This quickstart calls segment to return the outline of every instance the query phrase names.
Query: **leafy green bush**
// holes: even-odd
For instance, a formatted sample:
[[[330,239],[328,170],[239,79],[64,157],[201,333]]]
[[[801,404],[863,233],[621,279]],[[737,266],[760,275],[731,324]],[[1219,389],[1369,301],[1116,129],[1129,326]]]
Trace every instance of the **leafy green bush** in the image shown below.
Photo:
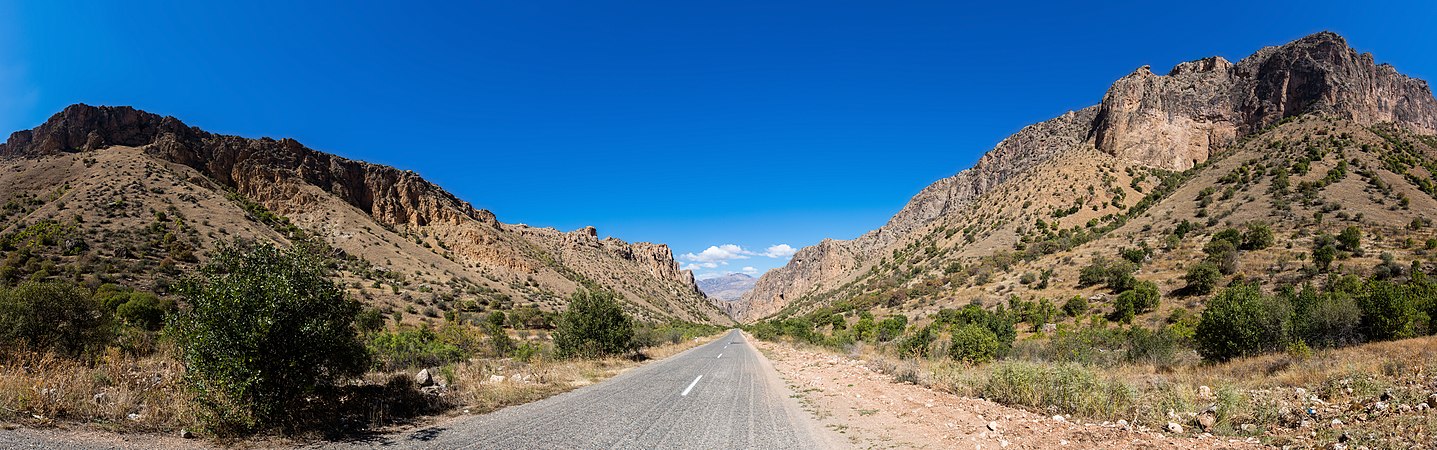
[[[1077,317],[1087,312],[1090,307],[1089,303],[1082,295],[1076,295],[1068,300],[1062,307],[1064,313],[1071,317]]]
[[[1129,324],[1136,314],[1148,313],[1158,307],[1160,299],[1160,294],[1157,285],[1150,281],[1139,281],[1134,283],[1132,289],[1125,291],[1116,298],[1114,316],[1116,320]]]
[[[907,325],[907,317],[902,315],[892,315],[877,323],[875,330],[875,340],[879,342],[888,342],[900,336],[903,332]]]
[[[1222,277],[1221,273],[1217,266],[1211,263],[1205,262],[1193,266],[1188,271],[1184,277],[1186,284],[1184,290],[1191,294],[1200,295],[1205,295],[1211,293],[1217,286]]]
[[[1331,263],[1335,261],[1338,250],[1330,236],[1326,235],[1319,235],[1314,240],[1314,246],[1312,252],[1312,260],[1316,269],[1321,272],[1326,272],[1330,269]]]
[[[931,326],[917,327],[903,337],[897,344],[897,349],[900,355],[907,357],[920,358],[929,356],[929,347],[936,339],[936,334]]]
[[[0,345],[44,351],[54,351],[67,356],[80,356],[90,351],[102,348],[112,338],[109,316],[85,289],[66,282],[25,282],[13,288],[0,290]]]
[[[356,320],[356,326],[359,331],[367,333],[375,332],[384,328],[384,318],[382,312],[376,309],[370,308],[366,308],[357,315]]]
[[[1335,347],[1354,344],[1360,341],[1360,328],[1363,314],[1355,299],[1343,293],[1325,293],[1309,287],[1297,293],[1288,294],[1294,307],[1293,330],[1293,337],[1315,347]]]
[[[578,357],[589,358],[623,354],[636,350],[633,321],[622,309],[613,293],[605,291],[591,291],[581,290],[571,297],[568,307],[560,317],[553,337],[556,353],[561,357]]]
[[[1239,254],[1236,244],[1229,240],[1215,238],[1204,247],[1204,251],[1207,255],[1205,261],[1216,266],[1221,273],[1225,275],[1230,275],[1236,272],[1238,265]]]
[[[381,332],[370,337],[367,346],[373,357],[375,370],[390,371],[421,367],[439,366],[464,360],[468,356],[466,351],[442,338],[429,328],[412,328],[388,332]]]
[[[983,363],[992,361],[998,357],[1002,351],[1003,345],[995,334],[987,328],[977,324],[970,323],[957,328],[952,333],[951,341],[948,356],[954,359],[974,363]]]
[[[1365,287],[1362,294],[1358,296],[1357,303],[1362,312],[1362,328],[1365,338],[1373,340],[1389,340],[1416,336],[1420,326],[1426,326],[1419,319],[1418,301],[1410,290],[1405,286],[1385,281],[1370,281]]]
[[[1016,330],[1014,326],[1014,320],[1011,314],[1002,314],[984,309],[977,305],[968,305],[960,309],[942,309],[935,315],[934,323],[957,329],[970,324],[982,326],[994,334],[1000,345],[998,356],[1006,354],[1016,338]]]
[[[1360,244],[1362,236],[1362,230],[1358,227],[1354,225],[1345,228],[1337,237],[1337,246],[1338,250],[1355,253],[1359,253],[1361,250]]]
[[[1080,269],[1079,280],[1079,287],[1091,286],[1101,283],[1113,292],[1119,292],[1128,289],[1133,280],[1132,273],[1136,270],[1136,266],[1131,262],[1124,260],[1113,261],[1100,256],[1094,258],[1090,264]]]
[[[1283,348],[1289,341],[1289,330],[1291,326],[1292,308],[1286,300],[1280,297],[1265,296],[1255,284],[1244,283],[1231,286],[1209,301],[1196,330],[1197,351],[1203,358],[1216,361],[1225,361],[1234,357],[1254,355]]]
[[[286,425],[298,418],[290,416],[312,392],[363,372],[370,359],[352,324],[361,307],[330,279],[326,265],[311,252],[298,248],[283,250],[267,245],[223,245],[206,265],[179,286],[178,291],[192,309],[172,316],[167,332],[180,344],[186,379],[202,409],[201,418],[213,432],[223,435],[240,434]]]
[[[1248,225],[1248,230],[1243,234],[1240,248],[1244,250],[1258,250],[1267,248],[1271,246],[1275,243],[1275,237],[1271,227],[1263,223],[1253,223]]]
[[[157,331],[161,329],[167,316],[176,310],[176,304],[171,300],[161,299],[150,293],[137,292],[130,295],[128,301],[115,308],[116,316],[127,324],[151,331]]]

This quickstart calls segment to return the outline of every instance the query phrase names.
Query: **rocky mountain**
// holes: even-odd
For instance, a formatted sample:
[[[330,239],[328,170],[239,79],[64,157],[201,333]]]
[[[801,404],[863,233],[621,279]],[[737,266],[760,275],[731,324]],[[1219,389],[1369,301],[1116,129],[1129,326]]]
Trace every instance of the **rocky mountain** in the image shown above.
[[[1116,81],[1099,104],[1032,125],[1001,141],[972,167],[927,186],[883,226],[850,241],[828,240],[799,251],[787,266],[766,273],[741,300],[724,306],[734,317],[746,321],[864,296],[896,296],[882,301],[903,309],[911,293],[932,298],[934,291],[986,297],[993,291],[957,289],[950,279],[959,272],[988,274],[986,267],[996,256],[1030,252],[1035,240],[1077,253],[1085,248],[1071,237],[1109,226],[1122,231],[1131,217],[1157,205],[1184,181],[1222,154],[1278,150],[1283,142],[1268,150],[1243,147],[1267,133],[1292,132],[1273,129],[1303,116],[1335,121],[1324,133],[1341,129],[1382,142],[1378,136],[1391,136],[1399,131],[1372,131],[1384,126],[1417,136],[1437,133],[1437,104],[1428,85],[1349,47],[1343,37],[1324,31],[1281,46],[1264,48],[1234,64],[1218,56],[1180,64],[1164,75],[1154,75],[1147,65]],[[1046,279],[1073,265],[1071,260],[1042,269]],[[1066,235],[1058,243],[1040,238],[1059,230]],[[1393,174],[1399,180],[1426,176]],[[1007,285],[998,296],[1012,294]]]
[[[747,292],[752,289],[757,280],[755,277],[742,273],[731,273],[718,277],[699,280],[697,284],[700,290],[712,298],[725,301],[732,301],[739,300]]]
[[[500,222],[492,212],[476,208],[411,171],[357,161],[310,149],[291,139],[254,139],[208,133],[178,120],[125,107],[98,107],[79,104],[66,108],[35,129],[16,132],[0,148],[0,201],[9,201],[3,214],[3,233],[24,235],[41,225],[59,230],[82,248],[40,256],[94,283],[112,282],[163,291],[179,268],[198,262],[216,243],[239,238],[285,243],[298,239],[317,239],[332,247],[341,266],[340,277],[355,295],[387,311],[409,312],[404,320],[432,320],[443,314],[529,306],[552,310],[561,308],[569,294],[580,288],[613,290],[621,295],[634,313],[645,319],[725,323],[729,320],[699,291],[691,273],[680,269],[667,245],[600,239],[594,227],[568,232]],[[34,273],[12,253],[9,261],[20,265],[14,276]]]

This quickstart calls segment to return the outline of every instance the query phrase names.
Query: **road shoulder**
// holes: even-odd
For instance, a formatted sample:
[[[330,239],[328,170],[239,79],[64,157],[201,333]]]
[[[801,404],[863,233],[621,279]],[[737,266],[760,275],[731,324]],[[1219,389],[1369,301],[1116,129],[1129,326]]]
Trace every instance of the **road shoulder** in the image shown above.
[[[865,362],[825,351],[797,348],[791,345],[750,339],[800,397],[805,409],[827,429],[837,434],[846,446],[861,448],[973,448],[1018,449],[1062,448],[1101,449],[1192,448],[1263,448],[1259,443],[1219,437],[1178,437],[1152,431],[1146,432],[1122,428],[1115,424],[1073,422],[1067,418],[1061,420],[979,399],[963,397],[908,383],[895,382],[891,376],[870,369]]]

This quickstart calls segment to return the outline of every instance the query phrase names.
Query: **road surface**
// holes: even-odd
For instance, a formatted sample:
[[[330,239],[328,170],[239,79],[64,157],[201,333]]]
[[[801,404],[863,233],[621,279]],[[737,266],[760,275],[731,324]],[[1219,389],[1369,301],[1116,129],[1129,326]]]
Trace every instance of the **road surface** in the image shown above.
[[[735,329],[716,340],[682,353],[629,370],[606,381],[535,402],[506,408],[489,414],[451,419],[439,424],[399,434],[370,437],[360,441],[311,443],[303,448],[334,449],[808,449],[843,447],[842,441],[823,428],[802,409],[767,360]],[[0,449],[85,449],[184,448],[211,447],[210,442],[151,436],[22,429],[0,430]]]
[[[800,407],[766,359],[757,352],[736,329],[714,341],[675,356],[630,370],[607,381],[536,402],[503,409],[490,414],[454,420],[438,426],[364,442],[324,444],[324,448],[515,449],[730,449],[753,448],[776,449],[833,448],[839,444]]]

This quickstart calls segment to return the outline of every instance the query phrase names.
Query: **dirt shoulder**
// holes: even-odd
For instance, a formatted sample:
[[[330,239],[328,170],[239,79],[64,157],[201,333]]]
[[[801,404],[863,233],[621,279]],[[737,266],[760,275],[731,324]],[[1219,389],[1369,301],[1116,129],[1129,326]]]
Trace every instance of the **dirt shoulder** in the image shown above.
[[[1208,449],[1243,448],[1266,448],[1254,439],[1245,440],[1206,435],[1188,436],[1122,426],[1112,423],[1087,423],[1036,414],[980,399],[963,397],[912,384],[895,382],[892,377],[869,368],[864,361],[829,353],[754,339],[755,346],[763,352],[794,391],[799,393],[802,405],[826,427],[838,433],[855,448],[951,448],[1036,449],[1058,448],[1103,449],[1195,448]]]

